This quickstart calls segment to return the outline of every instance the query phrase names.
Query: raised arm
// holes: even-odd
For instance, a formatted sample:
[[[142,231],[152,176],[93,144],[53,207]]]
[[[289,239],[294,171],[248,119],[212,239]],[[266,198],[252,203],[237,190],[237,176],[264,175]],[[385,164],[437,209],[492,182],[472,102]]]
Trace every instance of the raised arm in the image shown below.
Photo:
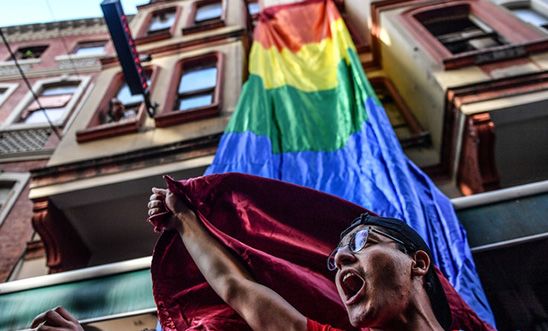
[[[193,212],[176,196],[167,190],[154,188],[148,205],[150,217],[156,215],[168,209],[174,214],[166,228],[177,229],[186,248],[201,272],[209,284],[218,295],[242,317],[253,330],[306,331],[306,318],[284,299],[271,289],[256,282],[240,262],[206,230]]]

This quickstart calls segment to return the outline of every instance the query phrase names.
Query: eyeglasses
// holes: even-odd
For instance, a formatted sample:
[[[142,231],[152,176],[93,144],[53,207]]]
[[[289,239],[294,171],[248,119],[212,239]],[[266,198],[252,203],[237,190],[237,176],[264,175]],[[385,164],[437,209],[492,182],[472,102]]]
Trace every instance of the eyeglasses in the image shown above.
[[[392,236],[384,232],[371,227],[367,227],[363,229],[355,232],[354,232],[350,238],[349,242],[346,245],[351,253],[355,254],[362,250],[366,246],[370,231],[371,232],[381,235],[394,241],[395,242],[400,244],[407,248],[408,246],[403,241]],[[327,267],[329,271],[334,271],[337,267],[335,261],[335,257],[337,253],[345,244],[341,243],[332,251],[327,260]]]

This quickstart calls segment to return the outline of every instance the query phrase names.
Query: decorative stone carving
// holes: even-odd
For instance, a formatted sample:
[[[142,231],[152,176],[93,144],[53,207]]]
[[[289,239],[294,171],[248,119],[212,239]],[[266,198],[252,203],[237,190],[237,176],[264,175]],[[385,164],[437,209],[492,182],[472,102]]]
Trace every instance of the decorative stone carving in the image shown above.
[[[3,61],[5,62],[0,62],[0,76],[4,76],[17,75],[19,74],[19,70],[16,66],[14,61]],[[35,64],[40,63],[40,59],[30,59],[26,60],[18,60],[18,62],[23,72],[27,72],[32,68],[33,64]]]
[[[90,255],[89,249],[87,248],[78,234],[62,212],[53,205],[47,198],[34,201],[32,224],[36,232],[40,235],[45,247],[47,264],[50,273],[54,273],[71,270],[87,266]]]
[[[59,69],[65,69],[84,68],[94,68],[99,70],[101,65],[100,60],[101,56],[86,56],[64,55],[55,57],[55,60],[58,64]]]
[[[464,195],[469,195],[487,191],[499,188],[500,179],[498,173],[495,162],[495,126],[492,121],[489,113],[481,113],[466,118],[465,132],[463,136],[462,147],[462,151],[459,163],[459,170],[457,178],[458,185]]]

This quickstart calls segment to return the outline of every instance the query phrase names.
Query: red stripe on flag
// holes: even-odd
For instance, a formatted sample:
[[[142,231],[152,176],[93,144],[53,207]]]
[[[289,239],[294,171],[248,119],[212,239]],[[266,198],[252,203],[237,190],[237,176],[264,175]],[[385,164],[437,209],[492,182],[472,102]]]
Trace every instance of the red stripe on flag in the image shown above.
[[[332,1],[327,0],[311,0],[309,1],[282,5],[266,8],[260,15],[260,22],[255,30],[254,37],[254,41],[259,43],[266,49],[275,47],[280,51],[285,48],[295,52],[299,51],[302,46],[309,43],[316,43],[326,38],[330,38],[331,34],[330,27],[331,23],[341,17],[336,7]],[[276,31],[275,35],[272,31]]]

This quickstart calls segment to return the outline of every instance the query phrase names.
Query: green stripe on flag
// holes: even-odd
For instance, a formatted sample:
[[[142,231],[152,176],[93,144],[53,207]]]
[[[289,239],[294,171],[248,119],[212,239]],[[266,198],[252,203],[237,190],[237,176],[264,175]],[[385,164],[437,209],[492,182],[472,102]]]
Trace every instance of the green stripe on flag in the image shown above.
[[[343,59],[337,67],[339,85],[336,88],[314,92],[304,92],[291,86],[285,86],[269,90],[265,89],[261,78],[256,75],[251,75],[245,85],[235,113],[225,132],[252,132],[258,135],[269,137],[272,143],[273,153],[308,151],[333,151],[339,149],[345,145],[350,135],[360,130],[367,117],[364,107],[365,101],[368,97],[376,98],[373,90],[362,71],[361,64],[357,55],[353,50],[348,49],[351,61],[349,66]]]

